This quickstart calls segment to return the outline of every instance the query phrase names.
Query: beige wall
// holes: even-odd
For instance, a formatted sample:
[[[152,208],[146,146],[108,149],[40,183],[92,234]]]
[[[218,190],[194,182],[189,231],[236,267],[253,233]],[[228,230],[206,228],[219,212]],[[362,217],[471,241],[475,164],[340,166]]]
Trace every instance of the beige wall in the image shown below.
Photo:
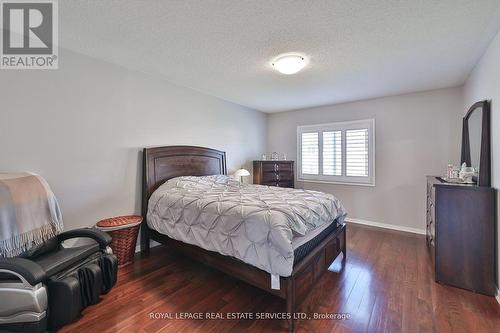
[[[463,108],[462,88],[452,88],[427,92],[410,94],[274,114],[268,115],[268,151],[286,152],[290,159],[296,160],[296,129],[298,125],[305,125],[372,118],[376,118],[376,187],[311,183],[297,183],[299,187],[333,193],[343,202],[347,209],[350,217],[360,219],[423,231],[425,227],[425,188],[426,184],[425,175],[444,175],[448,163],[459,163],[461,123],[458,115]]]
[[[266,140],[266,115],[262,113],[159,80],[144,74],[135,72],[101,61],[61,49],[59,70],[49,71],[29,71],[1,70],[0,75],[0,172],[25,170],[39,173],[47,179],[60,201],[66,229],[91,225],[101,218],[122,214],[140,213],[140,190],[141,158],[139,153],[142,147],[181,144],[206,146],[226,151],[230,173],[243,165],[251,171],[251,162],[265,150]]]
[[[464,89],[465,102],[464,109],[465,110],[476,101],[487,99],[492,100],[492,121],[491,125],[492,131],[492,186],[500,190],[500,31],[494,39],[487,50],[470,75],[466,82]],[[499,261],[497,265],[497,284],[500,280],[500,256],[498,256],[500,252],[500,242],[497,242],[498,247],[497,251],[497,257]],[[500,228],[497,228],[497,239],[500,239]],[[500,197],[498,197],[498,203],[497,207],[500,207]],[[500,214],[496,220],[500,221]]]

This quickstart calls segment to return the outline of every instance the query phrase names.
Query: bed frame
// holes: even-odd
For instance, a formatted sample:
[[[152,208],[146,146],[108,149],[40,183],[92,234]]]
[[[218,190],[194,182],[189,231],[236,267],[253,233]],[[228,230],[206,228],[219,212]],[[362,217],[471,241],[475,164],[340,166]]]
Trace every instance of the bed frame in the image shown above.
[[[290,314],[289,325],[289,331],[294,332],[294,314],[298,306],[306,297],[315,285],[316,282],[341,252],[343,253],[343,264],[346,258],[346,228],[344,224],[337,228],[303,258],[295,264],[291,276],[287,277],[280,277],[280,290],[271,289],[270,274],[255,267],[229,257],[172,239],[148,227],[146,219],[149,199],[152,193],[162,184],[171,178],[188,175],[195,176],[226,174],[226,156],[224,152],[208,148],[189,146],[168,146],[166,147],[148,148],[144,149],[143,167],[143,189],[142,208],[144,219],[141,226],[141,252],[148,252],[150,247],[150,240],[157,241],[194,259],[257,287],[286,300],[286,311]]]

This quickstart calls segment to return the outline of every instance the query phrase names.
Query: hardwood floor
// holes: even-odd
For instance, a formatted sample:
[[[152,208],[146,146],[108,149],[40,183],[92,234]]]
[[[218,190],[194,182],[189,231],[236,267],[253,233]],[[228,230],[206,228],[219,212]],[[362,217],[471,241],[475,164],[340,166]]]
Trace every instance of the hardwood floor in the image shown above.
[[[338,259],[298,310],[308,315],[341,313],[350,315],[349,319],[297,320],[297,332],[500,332],[500,306],[493,297],[484,296],[459,289],[440,285],[434,282],[430,259],[425,246],[425,237],[411,234],[349,224],[347,231],[348,254],[346,263],[343,267]],[[272,332],[287,332],[286,320],[243,320],[154,319],[150,316],[179,315],[183,313],[209,313],[226,315],[230,313],[250,313],[255,317],[264,313],[281,315],[285,310],[285,304],[282,300],[188,259],[171,253],[164,247],[153,248],[150,255],[136,258],[135,263],[120,269],[118,285],[97,305],[87,308],[79,321],[63,328],[60,332]]]

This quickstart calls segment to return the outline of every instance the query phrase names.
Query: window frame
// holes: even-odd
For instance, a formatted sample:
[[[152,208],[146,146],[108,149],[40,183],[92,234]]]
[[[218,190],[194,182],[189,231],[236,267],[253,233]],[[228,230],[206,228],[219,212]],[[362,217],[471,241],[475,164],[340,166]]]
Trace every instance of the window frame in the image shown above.
[[[297,169],[296,182],[308,182],[349,185],[370,186],[375,186],[375,119],[361,119],[363,120],[348,121],[309,125],[305,125],[297,126]],[[346,144],[345,140],[347,130],[365,129],[368,128],[368,177],[354,176],[346,176]],[[340,131],[342,132],[341,137],[342,156],[341,157],[342,176],[327,175],[323,175],[323,132]],[[319,156],[318,175],[302,174],[302,133],[318,132],[318,146]]]

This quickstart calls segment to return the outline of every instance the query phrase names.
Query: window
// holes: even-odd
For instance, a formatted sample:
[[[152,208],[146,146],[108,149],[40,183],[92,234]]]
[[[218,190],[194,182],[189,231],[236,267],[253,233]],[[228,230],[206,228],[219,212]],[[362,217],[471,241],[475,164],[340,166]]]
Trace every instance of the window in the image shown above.
[[[302,133],[302,147],[301,151],[302,157],[302,173],[310,175],[319,175],[319,149],[318,142],[319,144],[318,132],[314,133]]]
[[[375,186],[375,139],[374,135],[375,123],[374,119],[365,120],[303,126],[297,127],[298,155],[298,181],[305,181],[366,185]]]

